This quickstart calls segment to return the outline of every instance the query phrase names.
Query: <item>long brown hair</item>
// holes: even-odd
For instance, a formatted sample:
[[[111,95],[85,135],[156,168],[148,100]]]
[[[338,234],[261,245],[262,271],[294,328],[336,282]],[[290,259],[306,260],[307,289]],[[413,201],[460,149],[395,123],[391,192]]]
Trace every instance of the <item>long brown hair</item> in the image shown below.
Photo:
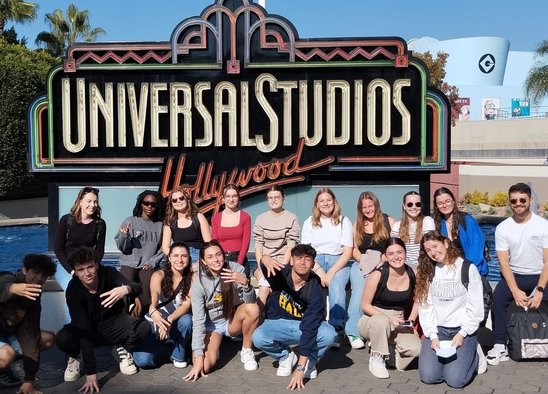
[[[192,274],[190,256],[190,251],[188,246],[183,242],[175,242],[170,245],[168,257],[167,262],[163,269],[163,278],[161,284],[162,291],[166,297],[170,297],[173,291],[173,272],[171,263],[169,257],[174,248],[180,247],[185,249],[189,257],[189,261],[187,265],[184,269],[182,273],[181,281],[183,281],[183,285],[181,287],[180,294],[184,300],[188,295],[190,290],[192,279]]]
[[[330,195],[333,200],[333,204],[334,208],[330,218],[333,225],[338,226],[341,221],[341,209],[339,204],[334,193],[331,189],[324,187],[320,188],[315,197],[312,209],[312,213],[311,220],[312,227],[321,228],[321,223],[320,219],[321,217],[321,213],[317,205],[320,194],[326,193]]]
[[[409,191],[403,195],[402,216],[398,233],[399,238],[403,240],[406,243],[410,243],[409,234],[409,217],[406,212],[405,207],[406,202],[406,198],[411,195],[418,195],[420,198],[420,194],[414,191]],[[420,242],[422,235],[423,222],[424,216],[421,211],[417,217],[416,230],[414,239],[413,243],[417,244]]]
[[[415,296],[417,301],[420,303],[424,303],[427,299],[429,287],[434,277],[436,262],[429,257],[424,248],[424,243],[428,241],[437,241],[443,243],[447,250],[447,260],[450,264],[454,264],[456,259],[460,256],[460,254],[453,244],[450,239],[444,236],[439,231],[430,231],[423,235],[420,244],[420,248],[419,261],[416,278]]]
[[[377,243],[388,238],[390,234],[389,233],[385,226],[384,220],[384,216],[381,209],[380,203],[377,197],[373,192],[365,191],[360,194],[357,204],[357,214],[354,229],[354,242],[357,247],[361,247],[362,240],[362,236],[364,232],[364,224],[365,216],[362,211],[362,201],[368,199],[373,202],[375,209],[375,213],[373,221],[373,242]]]
[[[187,202],[187,208],[185,212],[183,212],[188,218],[192,218],[194,216],[198,213],[198,209],[196,205],[192,200],[190,194],[186,188],[180,186],[169,193],[167,204],[166,213],[164,220],[164,225],[169,226],[177,220],[178,216],[178,212],[173,208],[173,204],[172,199],[173,194],[178,192],[182,193],[184,198]]]
[[[433,213],[436,229],[441,232],[441,223],[444,218],[444,216],[440,211],[437,205],[436,198],[442,194],[448,194],[453,201],[453,209],[451,213],[452,218],[453,218],[450,229],[448,229],[448,233],[450,233],[452,239],[458,239],[458,227],[459,223],[464,221],[465,213],[459,211],[455,197],[453,193],[448,188],[444,187],[440,187],[435,191],[433,196],[434,198]]]
[[[227,283],[221,279],[221,290],[223,306],[222,309],[223,317],[227,320],[231,318],[236,308],[234,300],[236,293],[233,283]],[[204,264],[205,250],[211,247],[219,247],[224,259],[223,268],[229,268],[228,260],[225,257],[225,251],[217,240],[212,240],[208,242],[205,242],[200,250],[199,274],[198,274],[200,282],[202,283],[202,275],[212,279],[214,277],[209,267]]]
[[[101,219],[101,208],[99,204],[99,189],[92,187],[86,186],[81,189],[78,194],[70,210],[70,212],[74,217],[78,223],[81,223],[82,215],[80,203],[86,194],[90,193],[94,194],[97,198],[97,207],[92,215],[92,219],[97,222]]]

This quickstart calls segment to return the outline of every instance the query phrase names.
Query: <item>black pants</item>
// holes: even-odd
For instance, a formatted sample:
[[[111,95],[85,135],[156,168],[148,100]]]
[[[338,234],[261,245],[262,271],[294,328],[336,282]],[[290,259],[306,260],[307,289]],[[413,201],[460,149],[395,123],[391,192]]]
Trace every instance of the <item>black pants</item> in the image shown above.
[[[96,329],[92,332],[82,330],[70,324],[65,325],[57,334],[56,338],[56,342],[59,349],[67,354],[71,357],[76,358],[80,353],[80,338],[88,338],[95,346],[108,345],[121,345],[130,353],[150,332],[150,325],[145,319],[132,317],[127,315],[122,314],[98,323]]]
[[[142,291],[139,297],[142,307],[142,315],[148,312],[149,306],[151,301],[150,298],[150,283],[151,277],[155,270],[150,270],[146,271],[140,268],[135,268],[123,265],[121,265],[120,269],[120,273],[125,277],[137,283],[141,284]]]

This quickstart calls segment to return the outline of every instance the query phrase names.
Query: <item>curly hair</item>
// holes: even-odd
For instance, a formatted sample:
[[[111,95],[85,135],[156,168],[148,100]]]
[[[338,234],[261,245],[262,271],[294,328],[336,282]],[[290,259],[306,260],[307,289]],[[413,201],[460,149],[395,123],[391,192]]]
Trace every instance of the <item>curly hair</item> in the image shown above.
[[[362,247],[362,235],[364,232],[364,224],[365,216],[362,211],[362,201],[367,199],[372,201],[375,208],[375,212],[373,222],[373,242],[379,242],[388,238],[390,235],[384,224],[384,216],[378,198],[373,192],[365,191],[360,194],[357,204],[357,214],[354,229],[354,242],[357,247]]]
[[[169,259],[169,256],[175,248],[184,248],[189,256],[189,260],[187,265],[184,269],[182,273],[182,278],[183,284],[181,288],[180,293],[183,299],[187,297],[189,293],[192,281],[192,272],[190,258],[190,251],[188,246],[183,242],[175,242],[170,245],[168,259],[167,263],[163,269],[163,278],[161,283],[161,287],[162,291],[166,297],[170,297],[174,291],[173,286],[173,272],[171,263]]]
[[[233,283],[228,283],[221,280],[221,290],[223,306],[222,311],[225,319],[230,319],[235,312],[236,306],[234,301],[236,293]],[[205,251],[211,247],[218,247],[220,250],[224,259],[222,268],[229,268],[228,260],[225,257],[225,251],[217,240],[212,240],[208,242],[205,242],[200,250],[200,259],[198,276],[201,283],[202,283],[202,276],[207,276],[209,279],[214,277],[209,267],[205,265],[204,261]]]
[[[333,204],[334,208],[330,218],[333,225],[338,226],[341,221],[341,209],[339,204],[334,193],[330,188],[322,187],[318,191],[315,197],[312,209],[311,223],[313,227],[317,228],[321,228],[321,223],[320,219],[321,217],[321,213],[317,205],[320,195],[326,193],[330,195],[333,200]]]
[[[145,190],[138,195],[136,199],[136,203],[133,209],[133,217],[142,217],[142,204],[146,196],[153,196],[156,200],[156,207],[153,213],[151,220],[154,222],[162,221],[164,217],[164,199],[160,193],[156,191],[149,190]]]
[[[424,303],[427,299],[429,287],[433,280],[435,272],[436,261],[432,260],[428,255],[424,247],[425,242],[430,241],[439,241],[447,248],[446,263],[454,264],[456,259],[460,256],[459,252],[450,240],[437,231],[429,231],[422,238],[420,244],[419,264],[417,270],[415,290],[415,297],[418,303]]]
[[[403,195],[402,216],[398,233],[398,237],[407,243],[413,242],[414,243],[419,243],[422,235],[422,232],[424,215],[420,212],[417,218],[415,234],[415,238],[413,241],[409,239],[409,217],[406,212],[405,207],[406,202],[406,198],[411,195],[416,195],[420,196],[420,194],[414,191],[409,191]]]
[[[172,199],[173,194],[179,192],[183,194],[183,198],[187,201],[187,207],[185,211],[180,213],[185,214],[187,218],[191,218],[198,213],[198,208],[192,199],[189,192],[186,188],[180,186],[169,193],[166,212],[164,220],[164,225],[169,226],[173,224],[177,220],[178,212],[173,208],[173,204]]]
[[[70,210],[70,212],[74,217],[79,224],[82,220],[82,210],[80,204],[81,200],[83,199],[86,194],[90,193],[94,194],[97,198],[97,206],[95,210],[92,215],[92,219],[97,222],[101,220],[101,208],[99,204],[99,190],[98,188],[86,186],[81,189],[78,194]]]
[[[453,209],[450,215],[454,218],[451,224],[451,228],[447,230],[451,235],[452,239],[458,239],[458,227],[459,223],[464,222],[465,218],[465,213],[459,211],[456,202],[454,195],[448,188],[444,187],[439,187],[434,193],[433,198],[434,200],[433,213],[436,229],[441,232],[441,223],[444,217],[444,216],[440,211],[437,205],[436,200],[437,197],[443,194],[448,194],[453,201]]]

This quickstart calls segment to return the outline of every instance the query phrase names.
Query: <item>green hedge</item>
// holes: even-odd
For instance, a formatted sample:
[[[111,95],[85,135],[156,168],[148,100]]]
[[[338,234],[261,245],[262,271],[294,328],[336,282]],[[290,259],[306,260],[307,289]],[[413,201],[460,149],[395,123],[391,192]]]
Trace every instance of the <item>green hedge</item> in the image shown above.
[[[44,52],[31,51],[20,45],[9,44],[0,38],[0,199],[11,199],[44,196],[47,192],[44,182],[39,180],[28,172],[27,161],[27,112],[29,104],[38,93],[44,92],[47,72],[56,61],[53,57]]]

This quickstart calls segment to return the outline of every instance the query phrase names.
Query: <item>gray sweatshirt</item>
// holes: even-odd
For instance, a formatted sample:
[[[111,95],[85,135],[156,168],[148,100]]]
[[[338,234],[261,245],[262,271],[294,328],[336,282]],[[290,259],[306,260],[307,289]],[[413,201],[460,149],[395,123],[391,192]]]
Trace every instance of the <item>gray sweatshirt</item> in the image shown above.
[[[192,348],[194,355],[198,356],[203,355],[205,346],[204,341],[206,330],[206,321],[216,324],[221,322],[225,319],[222,312],[223,304],[221,294],[221,281],[220,277],[215,278],[204,275],[194,277],[191,289],[191,298],[193,319]],[[256,300],[256,295],[253,286],[244,287],[239,284],[233,284],[236,288],[236,294],[235,305],[239,305],[243,303],[254,303]],[[234,262],[229,262],[230,269],[240,273],[244,273],[244,267]]]
[[[164,255],[161,249],[162,237],[162,221],[155,222],[138,217],[130,216],[124,220],[120,227],[127,226],[129,221],[129,233],[123,233],[119,229],[114,239],[118,248],[122,253],[120,256],[120,264],[134,268],[141,268],[148,263],[153,269],[158,267]]]

